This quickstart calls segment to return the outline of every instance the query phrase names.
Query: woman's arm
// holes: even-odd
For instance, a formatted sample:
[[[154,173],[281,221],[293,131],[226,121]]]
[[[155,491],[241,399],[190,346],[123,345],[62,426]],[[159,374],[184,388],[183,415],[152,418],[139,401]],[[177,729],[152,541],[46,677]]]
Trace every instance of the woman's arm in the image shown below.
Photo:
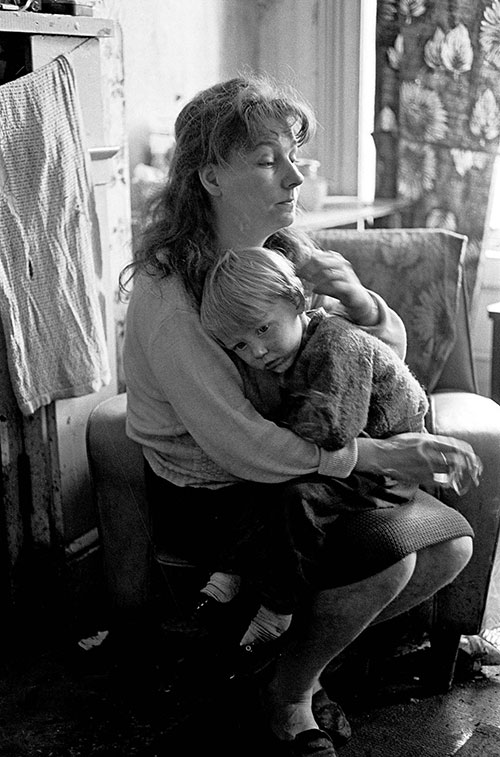
[[[244,396],[241,377],[231,359],[202,329],[198,314],[188,302],[182,287],[174,276],[159,283],[138,276],[128,307],[124,359],[129,405],[128,415],[133,437],[136,441],[162,451],[162,442],[182,445],[181,436],[187,432],[199,447],[199,454],[237,478],[266,482],[277,482],[313,472],[343,478],[351,473],[357,461],[357,441],[338,451],[326,451],[262,417]],[[372,327],[386,343],[397,342],[398,330],[386,313],[392,313],[381,301],[379,325]]]
[[[325,451],[260,416],[243,394],[241,378],[232,360],[202,329],[198,314],[191,306],[182,302],[174,282],[164,280],[160,287],[150,287],[137,280],[128,307],[124,359],[129,405],[128,417],[133,438],[140,443],[160,451],[175,443],[180,455],[195,455],[203,467],[203,455],[222,469],[237,478],[266,482],[277,482],[314,472],[341,477],[349,475],[355,464],[357,456],[356,442],[335,453]],[[187,432],[200,448],[182,448],[182,437]]]
[[[352,321],[362,326],[375,326],[379,318],[377,308],[367,289],[363,286],[353,269],[351,264],[339,252],[318,250],[312,249],[307,261],[297,271],[298,276],[312,285],[314,293],[337,298],[345,308]]]
[[[203,330],[195,314],[188,319],[184,317],[180,323],[175,317],[162,325],[151,345],[151,359],[156,378],[164,388],[165,395],[182,424],[204,452],[221,467],[239,478],[261,481],[280,481],[318,471],[326,475],[347,476],[356,462],[356,443],[335,454],[329,453],[264,419],[243,395],[241,378],[232,360]]]
[[[440,485],[454,488],[460,494],[471,484],[477,485],[482,471],[482,464],[470,444],[462,440],[445,436],[421,433],[403,433],[384,440],[365,438],[358,438],[358,460],[355,470],[385,474],[396,479],[417,482],[422,485],[435,486],[437,480],[435,475],[446,476],[444,480],[439,481]]]
[[[322,306],[329,312],[343,315],[353,322],[384,341],[404,360],[406,353],[406,331],[402,320],[393,310],[389,308],[383,299],[363,286],[349,262],[340,253],[313,249],[308,254],[307,261],[297,268],[298,275],[317,296],[316,301],[312,302],[312,307]]]

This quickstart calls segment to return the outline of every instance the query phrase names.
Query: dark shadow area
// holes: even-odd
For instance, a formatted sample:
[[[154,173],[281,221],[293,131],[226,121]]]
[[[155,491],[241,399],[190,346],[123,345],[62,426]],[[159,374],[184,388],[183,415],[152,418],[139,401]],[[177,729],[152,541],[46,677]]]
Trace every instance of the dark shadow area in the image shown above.
[[[100,643],[85,649],[76,642],[59,642],[51,648],[40,648],[34,626],[21,645],[4,646],[0,675],[0,757],[105,757],[215,754],[219,757],[247,757],[266,752],[266,741],[259,729],[259,687],[265,676],[230,682],[220,680],[219,651],[204,631],[185,619],[165,620],[144,615],[141,619],[125,619]],[[449,694],[433,694],[425,687],[425,671],[431,660],[427,639],[401,641],[401,626],[394,628],[394,636],[381,626],[365,634],[325,673],[323,684],[329,695],[342,705],[353,727],[353,738],[338,750],[339,757],[443,757],[454,754],[473,737],[483,750],[487,739],[495,745],[500,725],[500,667],[473,670],[468,660],[459,654],[455,683]],[[463,751],[464,757],[481,753]]]

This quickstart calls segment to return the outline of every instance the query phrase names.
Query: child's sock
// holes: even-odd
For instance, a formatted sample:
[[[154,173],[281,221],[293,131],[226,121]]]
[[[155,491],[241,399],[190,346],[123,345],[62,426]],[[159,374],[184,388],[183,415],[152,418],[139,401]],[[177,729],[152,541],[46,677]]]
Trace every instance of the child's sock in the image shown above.
[[[206,585],[201,589],[201,593],[205,594],[219,602],[225,603],[231,601],[238,594],[241,581],[240,577],[236,575],[219,572],[214,572],[210,577]]]
[[[281,614],[274,612],[263,606],[261,606],[249,626],[240,643],[240,647],[257,641],[262,642],[270,641],[280,637],[286,631],[290,625],[292,618],[292,614]]]

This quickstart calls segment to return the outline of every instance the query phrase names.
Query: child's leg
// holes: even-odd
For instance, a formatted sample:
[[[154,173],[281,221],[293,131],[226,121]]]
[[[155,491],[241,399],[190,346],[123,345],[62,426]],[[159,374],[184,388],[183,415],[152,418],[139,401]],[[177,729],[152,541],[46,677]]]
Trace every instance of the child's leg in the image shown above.
[[[330,510],[330,486],[316,480],[291,488],[289,496],[287,486],[270,490],[276,496],[272,502],[260,497],[247,507],[247,512],[254,516],[253,521],[247,529],[234,530],[238,537],[233,540],[239,547],[238,553],[232,557],[238,571],[261,601],[260,607],[240,641],[240,647],[253,646],[278,639],[290,626],[293,611],[315,587],[308,582],[315,572],[316,562],[324,535],[323,520],[329,521],[332,517]],[[277,498],[278,493],[281,497],[281,503]]]
[[[262,604],[257,613],[252,620],[248,628],[240,642],[240,646],[244,646],[271,641],[277,639],[287,630],[290,625],[292,618],[292,614],[283,614],[275,612],[263,605]]]
[[[278,613],[262,605],[254,617],[240,642],[242,646],[259,642],[266,642],[277,638],[288,629],[292,618],[291,614]],[[236,575],[218,571],[212,573],[207,583],[200,592],[216,602],[225,603],[230,602],[239,592],[241,581],[240,577]]]
[[[232,574],[217,571],[211,574],[207,583],[201,590],[202,593],[218,602],[225,603],[231,601],[238,594],[240,586],[241,580],[239,576]]]

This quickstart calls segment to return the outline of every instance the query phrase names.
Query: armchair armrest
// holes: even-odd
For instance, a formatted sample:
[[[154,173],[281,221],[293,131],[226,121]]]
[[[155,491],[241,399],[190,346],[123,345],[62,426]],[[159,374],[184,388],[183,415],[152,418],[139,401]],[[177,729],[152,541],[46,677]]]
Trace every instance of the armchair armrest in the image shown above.
[[[457,579],[438,593],[435,600],[435,621],[441,625],[457,628],[463,634],[476,634],[481,630],[492,570],[495,559],[500,529],[500,406],[490,398],[469,392],[441,391],[430,396],[429,430],[433,433],[456,437],[470,443],[483,462],[483,473],[478,487],[472,487],[464,496],[459,496],[451,489],[442,489],[439,496],[442,501],[458,510],[467,518],[475,532],[475,547],[473,557]]]

